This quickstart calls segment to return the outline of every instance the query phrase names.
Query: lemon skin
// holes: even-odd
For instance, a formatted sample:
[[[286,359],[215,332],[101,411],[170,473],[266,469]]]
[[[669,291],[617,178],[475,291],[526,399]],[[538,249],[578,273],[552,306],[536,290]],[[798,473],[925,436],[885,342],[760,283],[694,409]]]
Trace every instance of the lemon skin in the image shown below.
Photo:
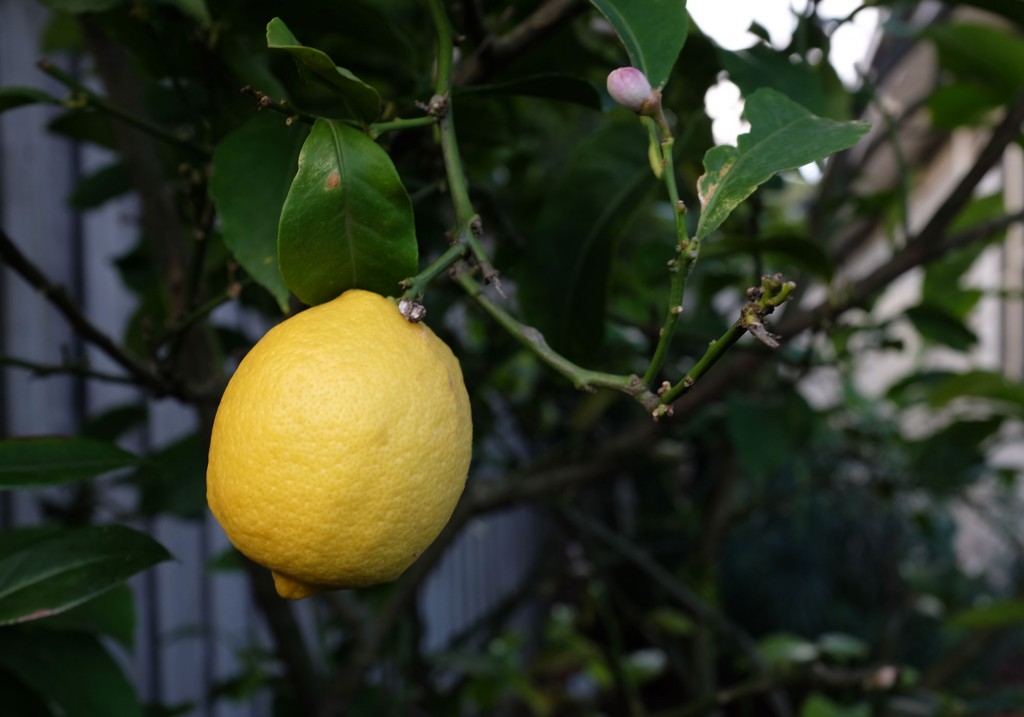
[[[232,543],[246,556],[272,570],[279,595],[296,600],[322,590],[363,587],[396,579],[428,548],[448,521],[463,490],[471,457],[472,425],[469,400],[459,364],[449,348],[424,324],[405,321],[393,300],[362,290],[350,290],[333,301],[305,310],[271,329],[243,359],[224,392],[213,426],[207,476],[207,498],[211,510]]]

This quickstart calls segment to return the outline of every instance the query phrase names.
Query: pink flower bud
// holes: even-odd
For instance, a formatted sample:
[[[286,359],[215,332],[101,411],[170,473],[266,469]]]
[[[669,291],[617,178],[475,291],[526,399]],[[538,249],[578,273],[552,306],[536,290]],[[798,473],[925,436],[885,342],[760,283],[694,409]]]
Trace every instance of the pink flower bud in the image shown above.
[[[639,114],[650,116],[654,114],[660,106],[660,92],[652,88],[644,73],[634,67],[621,67],[608,74],[607,85],[608,92],[614,100],[623,106]]]

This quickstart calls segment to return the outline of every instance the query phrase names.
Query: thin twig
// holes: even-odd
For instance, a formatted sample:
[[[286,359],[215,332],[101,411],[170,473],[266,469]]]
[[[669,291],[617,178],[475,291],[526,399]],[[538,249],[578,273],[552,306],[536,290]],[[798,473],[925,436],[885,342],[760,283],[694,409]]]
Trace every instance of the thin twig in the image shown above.
[[[457,69],[454,82],[458,85],[478,83],[484,79],[486,74],[493,72],[519,57],[542,39],[585,10],[587,5],[579,0],[547,0],[521,22],[505,34],[487,42],[487,52],[470,55]]]
[[[883,665],[862,669],[842,669],[814,663],[805,670],[798,670],[787,673],[756,677],[748,681],[724,688],[679,708],[658,713],[652,717],[698,717],[716,712],[738,701],[763,694],[789,685],[810,684],[835,689],[856,689],[862,692],[885,692],[895,687],[899,672],[893,665]]]
[[[949,684],[976,663],[978,659],[990,654],[995,646],[1009,634],[1019,629],[1019,623],[1014,623],[987,629],[975,630],[951,647],[924,670],[920,680],[922,685],[937,689]],[[991,510],[966,495],[960,495],[960,501],[970,508],[987,525],[995,526],[1002,537],[1016,555],[1018,561],[1024,560],[1024,542],[1016,532],[1016,526],[1007,525],[1001,517],[993,515]],[[1024,582],[1020,582],[1012,599],[1019,600],[1024,598]]]
[[[601,440],[599,446],[589,452],[585,460],[569,458],[563,463],[536,466],[529,470],[513,475],[502,481],[476,481],[469,486],[467,499],[475,516],[485,513],[563,493],[571,487],[608,477],[635,460],[636,454],[666,434],[667,425],[651,422],[639,422]]]
[[[471,516],[469,504],[465,499],[457,507],[449,522],[439,536],[423,554],[396,583],[386,603],[377,612],[374,618],[368,618],[365,626],[347,659],[326,686],[315,712],[305,712],[320,717],[340,717],[349,713],[349,708],[363,684],[366,673],[373,667],[384,639],[391,633],[403,615],[416,600],[420,586],[434,568]]]
[[[236,299],[243,288],[251,283],[252,279],[247,276],[237,280],[232,280],[225,289],[202,304],[167,328],[163,335],[155,343],[156,347],[175,343],[191,329],[221,306]],[[175,354],[177,349],[172,349],[171,354]]]
[[[455,244],[465,246],[479,265],[485,282],[496,283],[496,275],[488,257],[479,242],[480,220],[472,205],[455,132],[452,108],[449,100],[452,82],[453,34],[443,3],[439,0],[427,0],[438,36],[437,75],[434,96],[428,106],[428,112],[437,117],[442,151],[450,193],[456,216]],[[487,297],[482,288],[467,272],[461,271],[455,279],[493,318],[544,362],[571,380],[577,388],[588,389],[599,387],[612,388],[630,394],[652,411],[658,400],[634,376],[621,376],[587,370],[573,363],[552,349],[539,331],[517,321],[501,307]],[[440,268],[457,260],[460,249],[451,248],[439,260],[425,271],[431,279]],[[422,290],[423,282],[414,277],[407,281],[407,297],[413,298]]]
[[[286,99],[275,100],[260,90],[254,88],[247,84],[240,89],[240,94],[255,98],[258,109],[268,109],[285,116],[285,123],[290,125],[297,120],[311,126],[315,123],[316,117],[300,111],[289,103]]]
[[[773,276],[763,276],[761,286],[748,289],[747,294],[750,299],[740,311],[740,317],[718,340],[714,341],[685,377],[674,386],[664,384],[664,391],[659,391],[661,405],[654,415],[658,416],[672,413],[671,404],[694,387],[698,380],[716,363],[722,358],[744,333],[749,332],[772,349],[779,348],[778,337],[768,331],[762,320],[791,297],[795,287],[794,282],[783,282],[781,274]]]
[[[243,563],[253,599],[259,608],[274,641],[274,648],[285,669],[285,676],[292,689],[293,696],[302,714],[312,714],[312,707],[319,690],[319,677],[303,637],[290,602],[282,600],[276,593],[270,574],[266,569],[243,557]]]
[[[372,123],[370,126],[370,135],[375,138],[383,134],[389,132],[434,126],[437,122],[436,118],[428,115],[427,116],[407,118],[397,118],[385,121]]]
[[[464,257],[468,249],[464,243],[456,242],[449,247],[444,253],[419,273],[402,281],[401,285],[406,288],[402,298],[413,300],[420,298],[429,284],[438,277],[449,270],[455,263]]]
[[[645,118],[653,139],[660,139],[658,145],[661,156],[662,176],[673,212],[676,229],[675,256],[668,262],[671,278],[668,307],[655,350],[642,382],[649,387],[654,382],[666,359],[683,309],[683,301],[686,284],[699,256],[700,240],[696,237],[688,237],[685,221],[686,208],[679,195],[674,160],[674,139],[663,111],[659,105],[655,119]]]
[[[456,218],[456,226],[453,233],[455,243],[461,243],[467,246],[481,268],[485,281],[490,282],[496,280],[496,274],[485,251],[479,241],[481,229],[480,219],[474,209],[469,195],[468,184],[455,132],[454,117],[451,100],[454,41],[453,32],[443,4],[440,0],[427,0],[438,38],[437,66],[434,95],[427,107],[427,113],[437,119],[442,153],[449,191]]]
[[[752,637],[721,613],[705,602],[700,596],[658,563],[645,552],[619,534],[571,507],[563,506],[562,512],[571,523],[604,543],[644,573],[663,589],[668,596],[679,603],[686,611],[734,642],[747,657],[754,669],[764,678],[771,678],[770,670]],[[779,691],[773,697],[772,703],[777,714],[784,716],[792,713],[792,709],[784,695]]]
[[[41,70],[75,92],[80,104],[91,107],[134,127],[157,139],[205,157],[209,157],[213,154],[209,148],[183,137],[148,119],[135,114],[92,91],[72,76],[48,60],[42,60],[37,64]]]
[[[20,276],[58,310],[78,336],[95,346],[125,370],[136,383],[146,388],[158,397],[183,395],[182,389],[149,370],[92,323],[77,307],[63,287],[51,283],[44,273],[25,256],[5,232],[0,228],[0,260]]]
[[[483,287],[466,272],[460,272],[455,280],[493,319],[545,364],[570,380],[577,389],[591,391],[597,388],[608,388],[631,395],[648,410],[653,410],[658,404],[658,398],[646,388],[637,376],[613,374],[589,370],[579,366],[551,348],[542,333],[534,327],[523,324],[513,317],[486,294]]]
[[[36,376],[43,377],[55,375],[68,374],[106,382],[133,385],[137,385],[138,381],[130,376],[103,372],[91,369],[87,361],[66,362],[59,364],[43,364],[12,356],[0,354],[0,365],[11,366],[26,369]]]

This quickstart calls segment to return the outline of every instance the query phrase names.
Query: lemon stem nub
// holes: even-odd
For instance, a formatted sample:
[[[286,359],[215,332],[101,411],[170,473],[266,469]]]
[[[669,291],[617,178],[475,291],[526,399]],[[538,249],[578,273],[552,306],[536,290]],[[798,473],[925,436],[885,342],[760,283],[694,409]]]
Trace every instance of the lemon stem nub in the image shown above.
[[[280,597],[293,600],[300,600],[320,591],[317,587],[298,581],[284,574],[272,571],[275,587]]]

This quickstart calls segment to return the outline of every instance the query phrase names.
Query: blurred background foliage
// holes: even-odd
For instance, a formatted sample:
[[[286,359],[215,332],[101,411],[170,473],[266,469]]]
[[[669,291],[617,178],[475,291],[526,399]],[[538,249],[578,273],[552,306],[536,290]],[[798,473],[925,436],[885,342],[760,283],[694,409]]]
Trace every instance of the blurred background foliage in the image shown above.
[[[774,271],[798,282],[801,294],[775,325],[788,342],[775,354],[746,339],[658,424],[631,401],[610,392],[580,393],[543,365],[443,277],[425,295],[431,325],[459,355],[470,391],[477,439],[468,495],[436,548],[398,584],[322,599],[314,656],[288,643],[288,604],[267,598],[253,575],[254,602],[271,626],[269,640],[240,650],[238,678],[218,686],[206,705],[272,692],[274,715],[635,715],[766,714],[829,717],[1015,714],[1024,702],[1024,554],[1018,469],[992,461],[997,450],[1020,448],[1024,387],[972,358],[980,340],[973,312],[983,299],[1020,300],[964,283],[971,267],[1019,221],[1001,191],[977,189],[1007,147],[1019,144],[1024,53],[1018,2],[868,3],[882,18],[876,54],[855,87],[844,85],[828,61],[831,35],[855,17],[829,18],[810,2],[785,48],[762,39],[747,50],[725,50],[694,25],[663,93],[675,130],[680,189],[695,228],[703,153],[715,144],[704,95],[725,76],[745,94],[770,86],[822,117],[873,120],[876,132],[813,172],[789,172],[760,188],[703,246],[665,376],[675,382],[736,319],[746,289]],[[45,0],[52,13],[39,53],[76,66],[83,85],[61,69],[67,97],[23,87],[0,89],[0,112],[39,102],[56,106],[50,132],[113,150],[111,163],[79,181],[68,202],[83,213],[133,191],[140,197],[139,242],[116,266],[139,302],[124,336],[113,337],[138,385],[196,408],[198,433],[141,456],[114,447],[148,416],[140,404],[88,418],[77,437],[50,445],[12,440],[0,445],[0,483],[13,490],[74,481],[70,488],[46,494],[48,523],[0,532],[0,711],[7,715],[192,715],[203,706],[143,704],[109,652],[133,643],[133,612],[125,577],[168,557],[146,534],[96,523],[109,482],[88,480],[117,470],[114,486],[135,485],[137,501],[117,522],[158,514],[203,519],[206,429],[228,369],[259,335],[218,319],[218,306],[235,301],[266,327],[300,307],[244,256],[276,241],[278,216],[309,115],[348,117],[331,92],[299,71],[289,55],[266,49],[266,24],[279,15],[302,44],[320,49],[381,94],[384,120],[420,117],[432,94],[436,39],[424,3],[411,1]],[[627,60],[609,25],[585,2],[463,0],[447,4],[459,39],[452,109],[472,194],[510,308],[543,331],[553,346],[590,369],[642,373],[662,325],[675,232],[671,208],[649,167],[644,129],[604,93],[605,76]],[[527,580],[441,650],[423,653],[415,597],[430,568],[472,517],[520,503],[536,507],[543,535]],[[453,218],[434,130],[426,126],[379,135],[414,203],[421,267],[444,251]],[[962,170],[978,175],[912,221],[915,188],[929,176],[931,155],[959,133],[983,138]],[[937,52],[939,66],[921,103],[890,112],[882,97],[901,93],[896,67],[922,47]],[[1006,544],[982,570],[969,570],[956,542],[967,513]],[[920,296],[896,314],[871,310],[890,284],[908,270],[921,276]],[[862,380],[865,368],[899,357],[881,391]],[[879,153],[898,157],[892,178],[870,176]],[[262,109],[244,86],[289,104],[282,114]],[[929,152],[903,148],[907,126],[927,138]],[[248,570],[239,557],[225,553],[208,570]],[[868,272],[855,266],[875,246],[889,253]],[[149,134],[125,137],[121,111]],[[6,248],[4,262],[27,277]]]

